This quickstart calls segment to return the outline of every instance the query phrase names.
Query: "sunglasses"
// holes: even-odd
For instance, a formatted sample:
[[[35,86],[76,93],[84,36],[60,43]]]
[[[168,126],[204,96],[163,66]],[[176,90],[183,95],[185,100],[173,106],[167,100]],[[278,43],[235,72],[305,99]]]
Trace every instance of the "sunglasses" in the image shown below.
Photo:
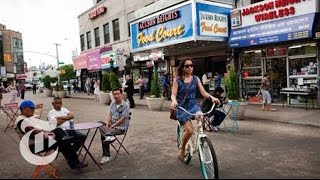
[[[193,69],[194,65],[192,64],[188,64],[183,66],[186,68],[192,67]]]

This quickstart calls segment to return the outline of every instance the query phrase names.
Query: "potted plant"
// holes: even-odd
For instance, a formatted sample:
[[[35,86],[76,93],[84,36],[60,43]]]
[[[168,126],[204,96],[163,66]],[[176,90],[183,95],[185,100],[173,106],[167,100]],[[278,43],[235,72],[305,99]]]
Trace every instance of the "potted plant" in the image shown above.
[[[146,97],[147,104],[149,109],[149,110],[153,111],[151,110],[161,111],[164,102],[164,98],[161,95],[161,87],[159,81],[158,74],[155,68],[153,75],[153,77],[151,83],[151,90],[150,97]]]
[[[227,87],[226,91],[229,104],[226,105],[228,106],[233,105],[237,106],[238,104],[239,106],[237,113],[237,114],[234,115],[237,116],[237,119],[244,119],[244,116],[246,108],[248,104],[248,103],[245,99],[241,98],[240,99],[239,82],[239,73],[236,72],[234,67],[228,67],[229,71],[227,75],[224,80],[225,81],[226,89]],[[234,113],[236,112],[234,111],[233,111]]]
[[[43,90],[45,95],[45,96],[50,97],[52,96],[52,91],[51,82],[52,80],[50,76],[48,75],[44,77],[43,81],[45,89]]]
[[[118,78],[115,73],[111,71],[110,73],[109,71],[109,76],[110,80],[111,90],[117,88],[121,88],[121,85]],[[110,95],[111,101],[114,101],[114,98],[111,92]],[[126,93],[123,98],[126,102],[126,98],[127,100]],[[124,92],[123,93],[124,95]]]
[[[61,83],[61,85],[57,87],[59,87],[58,94],[60,98],[65,98],[67,94],[67,91],[65,91],[63,85]]]
[[[110,80],[109,73],[105,73],[102,78],[101,90],[99,94],[98,93],[99,99],[101,104],[109,104],[111,101],[110,97],[111,85]]]

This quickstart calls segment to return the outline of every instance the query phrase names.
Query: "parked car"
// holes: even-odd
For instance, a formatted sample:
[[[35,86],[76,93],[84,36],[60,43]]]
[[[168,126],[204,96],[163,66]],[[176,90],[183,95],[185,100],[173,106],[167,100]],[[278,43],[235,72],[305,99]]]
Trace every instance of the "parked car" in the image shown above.
[[[25,86],[26,90],[32,90],[32,84],[28,83],[25,83]]]

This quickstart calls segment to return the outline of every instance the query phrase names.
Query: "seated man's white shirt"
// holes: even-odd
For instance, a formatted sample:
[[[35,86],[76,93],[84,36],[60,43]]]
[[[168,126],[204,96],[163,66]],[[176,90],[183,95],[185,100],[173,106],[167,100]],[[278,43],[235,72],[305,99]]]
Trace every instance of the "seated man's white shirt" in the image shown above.
[[[58,111],[54,109],[50,110],[48,114],[48,117],[56,117],[67,116],[67,115],[70,111],[67,109],[62,107],[60,111]],[[66,121],[63,123],[56,127],[60,128],[65,129],[69,128],[69,121]]]

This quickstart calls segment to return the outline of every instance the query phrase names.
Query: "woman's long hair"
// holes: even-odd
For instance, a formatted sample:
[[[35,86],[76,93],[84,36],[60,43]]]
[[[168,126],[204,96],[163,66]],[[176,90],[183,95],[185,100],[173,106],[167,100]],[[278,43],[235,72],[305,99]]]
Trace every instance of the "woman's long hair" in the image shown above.
[[[193,59],[191,58],[186,58],[182,60],[179,65],[178,70],[178,75],[180,78],[184,78],[184,66],[186,61],[189,60],[193,63]]]

